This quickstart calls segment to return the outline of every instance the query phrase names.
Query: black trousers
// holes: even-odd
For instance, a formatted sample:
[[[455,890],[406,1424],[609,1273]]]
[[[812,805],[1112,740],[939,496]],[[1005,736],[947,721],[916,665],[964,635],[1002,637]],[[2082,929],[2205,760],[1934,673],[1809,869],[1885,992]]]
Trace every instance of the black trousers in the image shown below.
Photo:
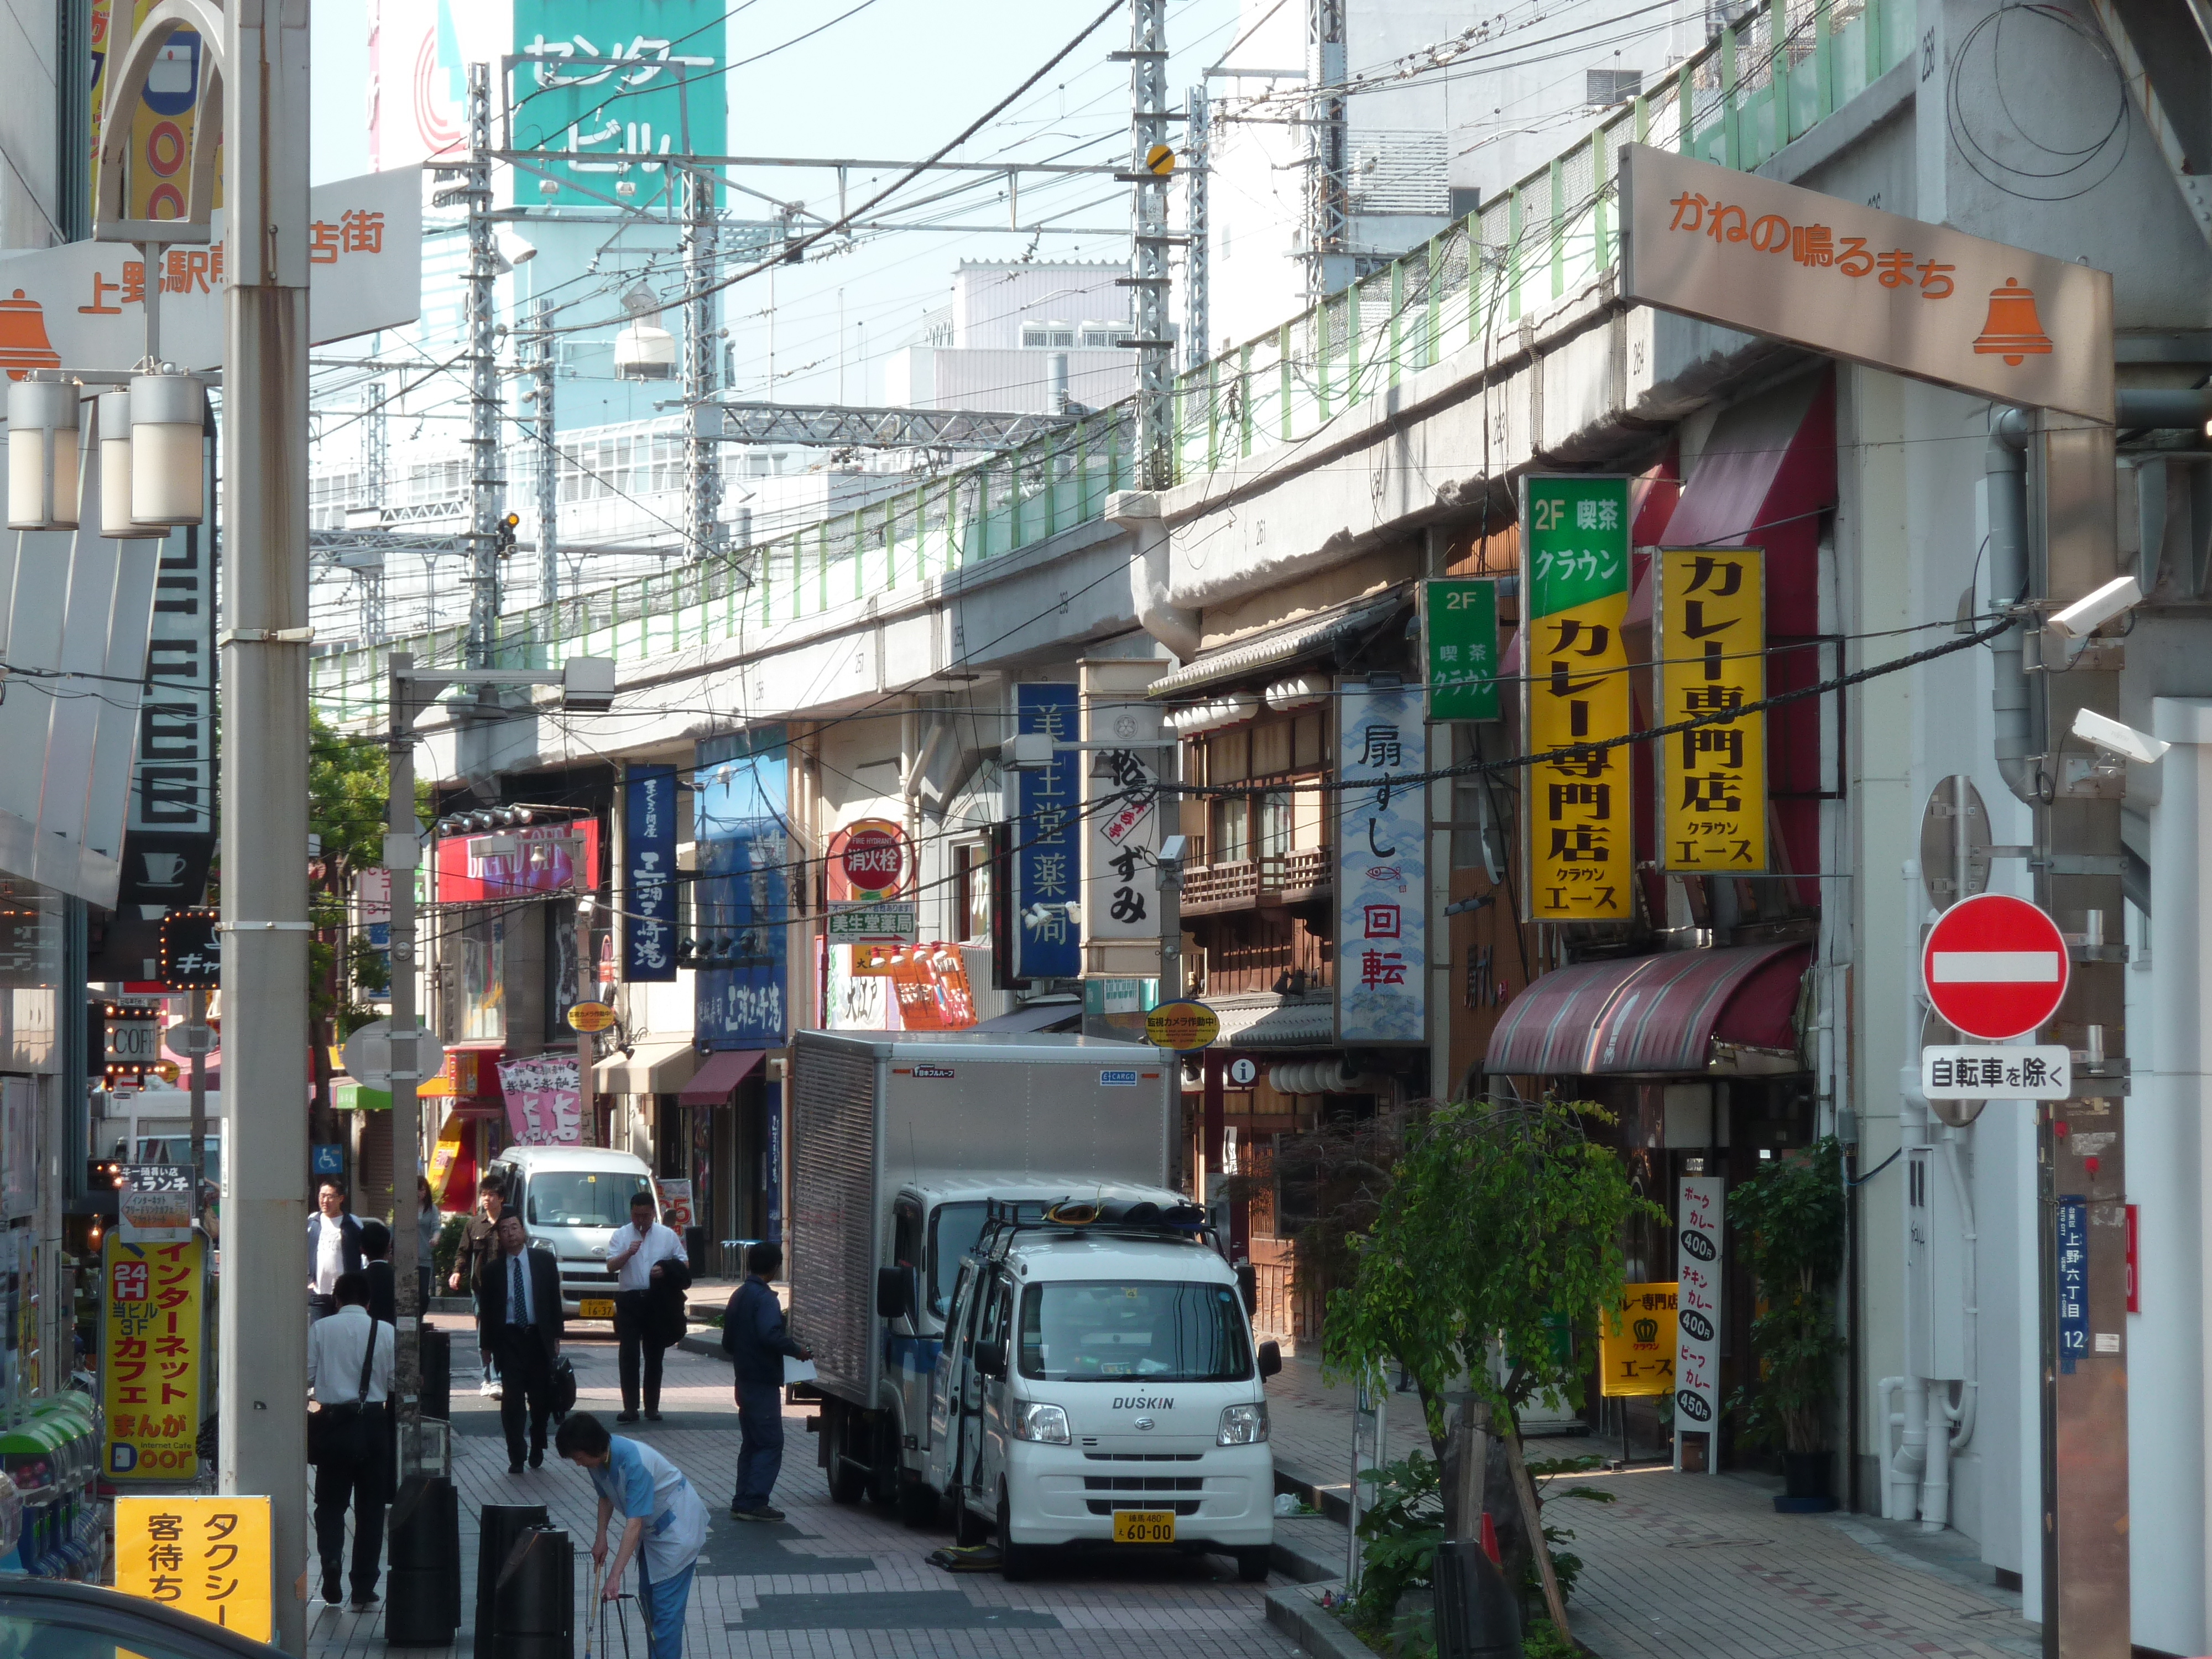
[[[318,1549],[326,1599],[336,1601],[344,1560],[345,1524],[349,1506],[353,1511],[355,1534],[351,1554],[350,1595],[358,1601],[376,1593],[384,1527],[386,1482],[380,1457],[333,1460],[316,1465],[313,1511]]]
[[[634,1412],[639,1408],[641,1360],[643,1406],[647,1410],[658,1411],[661,1395],[665,1349],[653,1338],[650,1291],[621,1291],[615,1297],[615,1327],[619,1344],[618,1365],[623,1410]]]
[[[521,1462],[525,1455],[524,1425],[526,1408],[528,1425],[528,1449],[542,1453],[547,1444],[547,1427],[552,1407],[551,1363],[534,1327],[503,1325],[489,1328],[503,1389],[500,1415],[511,1462]]]

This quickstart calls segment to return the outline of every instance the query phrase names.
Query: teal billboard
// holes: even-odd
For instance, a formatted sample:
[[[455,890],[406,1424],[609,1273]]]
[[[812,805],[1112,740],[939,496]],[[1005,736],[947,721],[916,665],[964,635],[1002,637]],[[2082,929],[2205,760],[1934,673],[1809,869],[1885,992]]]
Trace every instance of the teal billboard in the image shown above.
[[[718,0],[516,0],[514,12],[514,55],[503,100],[514,149],[539,152],[544,161],[520,162],[512,171],[518,204],[562,207],[648,207],[681,201],[680,176],[653,162],[661,156],[727,153],[726,7]]]

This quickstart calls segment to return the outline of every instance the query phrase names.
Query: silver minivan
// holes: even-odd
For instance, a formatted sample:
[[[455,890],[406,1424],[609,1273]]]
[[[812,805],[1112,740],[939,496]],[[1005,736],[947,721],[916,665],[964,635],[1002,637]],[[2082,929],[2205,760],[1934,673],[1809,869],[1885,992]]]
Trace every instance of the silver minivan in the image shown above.
[[[508,1205],[520,1214],[532,1245],[552,1250],[558,1262],[566,1317],[611,1320],[617,1279],[606,1263],[616,1231],[629,1224],[631,1197],[641,1191],[653,1194],[656,1219],[659,1218],[658,1194],[647,1164],[635,1154],[605,1148],[536,1146],[510,1147],[499,1155],[491,1170],[505,1182]]]

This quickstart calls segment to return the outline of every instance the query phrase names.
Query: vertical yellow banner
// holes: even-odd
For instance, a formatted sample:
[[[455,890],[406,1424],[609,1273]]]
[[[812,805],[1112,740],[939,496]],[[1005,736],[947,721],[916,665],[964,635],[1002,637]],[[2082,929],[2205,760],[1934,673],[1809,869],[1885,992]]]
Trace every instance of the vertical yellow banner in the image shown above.
[[[260,1642],[273,1636],[271,1525],[270,1501],[265,1496],[165,1497],[119,1498],[115,1500],[116,1589],[123,1594],[155,1601]]]
[[[1632,728],[1630,680],[1622,629],[1629,602],[1624,589],[1548,615],[1533,616],[1526,622],[1524,708],[1525,753],[1570,752],[1529,767],[1524,809],[1528,874],[1525,919],[1534,921],[1626,921],[1632,916],[1632,833],[1631,757],[1627,745],[1579,750],[1575,746],[1625,736]]]
[[[100,1361],[107,1436],[103,1474],[111,1480],[185,1483],[198,1476],[197,1440],[204,1408],[203,1238],[174,1243],[125,1243],[118,1231],[107,1236],[103,1270],[104,1349]]]
[[[1763,553],[1756,549],[1663,550],[1657,554],[1654,654],[1659,666],[1660,723],[1667,725],[1758,702],[1765,694]],[[1765,716],[1753,714],[1690,729],[1661,741],[1661,863],[1669,872],[1743,875],[1764,873],[1769,868]]]

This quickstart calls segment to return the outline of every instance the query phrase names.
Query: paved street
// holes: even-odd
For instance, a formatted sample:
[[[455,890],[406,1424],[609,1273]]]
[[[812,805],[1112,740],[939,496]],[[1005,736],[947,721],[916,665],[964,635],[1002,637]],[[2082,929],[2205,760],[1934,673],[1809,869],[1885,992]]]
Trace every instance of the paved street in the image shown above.
[[[633,1427],[692,1476],[714,1516],[685,1628],[688,1656],[897,1656],[905,1659],[996,1659],[996,1656],[1045,1655],[1079,1659],[1203,1653],[1210,1659],[1280,1658],[1294,1650],[1262,1621],[1262,1587],[1240,1585],[1225,1559],[1171,1557],[1076,1559],[1057,1566],[1040,1583],[1009,1586],[994,1574],[951,1575],[926,1563],[928,1552],[950,1540],[950,1526],[921,1534],[869,1507],[842,1508],[830,1502],[803,1413],[788,1415],[785,1472],[775,1498],[790,1522],[771,1528],[728,1519],[738,1440],[727,1367],[720,1359],[670,1351],[662,1423]],[[495,1403],[476,1395],[472,1352],[454,1387],[455,1464],[463,1508],[464,1614],[474,1606],[476,1509],[487,1502],[542,1502],[583,1552],[594,1510],[588,1482],[570,1465],[509,1476]],[[362,1616],[315,1602],[310,1609],[310,1652],[319,1659],[384,1653],[381,1610]],[[613,1342],[589,1338],[568,1346],[580,1378],[579,1407],[611,1420],[620,1406]],[[633,1608],[629,1653],[644,1659],[646,1645]],[[460,1330],[466,1322],[442,1316],[434,1322]],[[581,1602],[586,1563],[580,1559],[577,1583]],[[449,1652],[468,1652],[465,1630]],[[463,1370],[462,1341],[456,1340],[456,1372]]]

